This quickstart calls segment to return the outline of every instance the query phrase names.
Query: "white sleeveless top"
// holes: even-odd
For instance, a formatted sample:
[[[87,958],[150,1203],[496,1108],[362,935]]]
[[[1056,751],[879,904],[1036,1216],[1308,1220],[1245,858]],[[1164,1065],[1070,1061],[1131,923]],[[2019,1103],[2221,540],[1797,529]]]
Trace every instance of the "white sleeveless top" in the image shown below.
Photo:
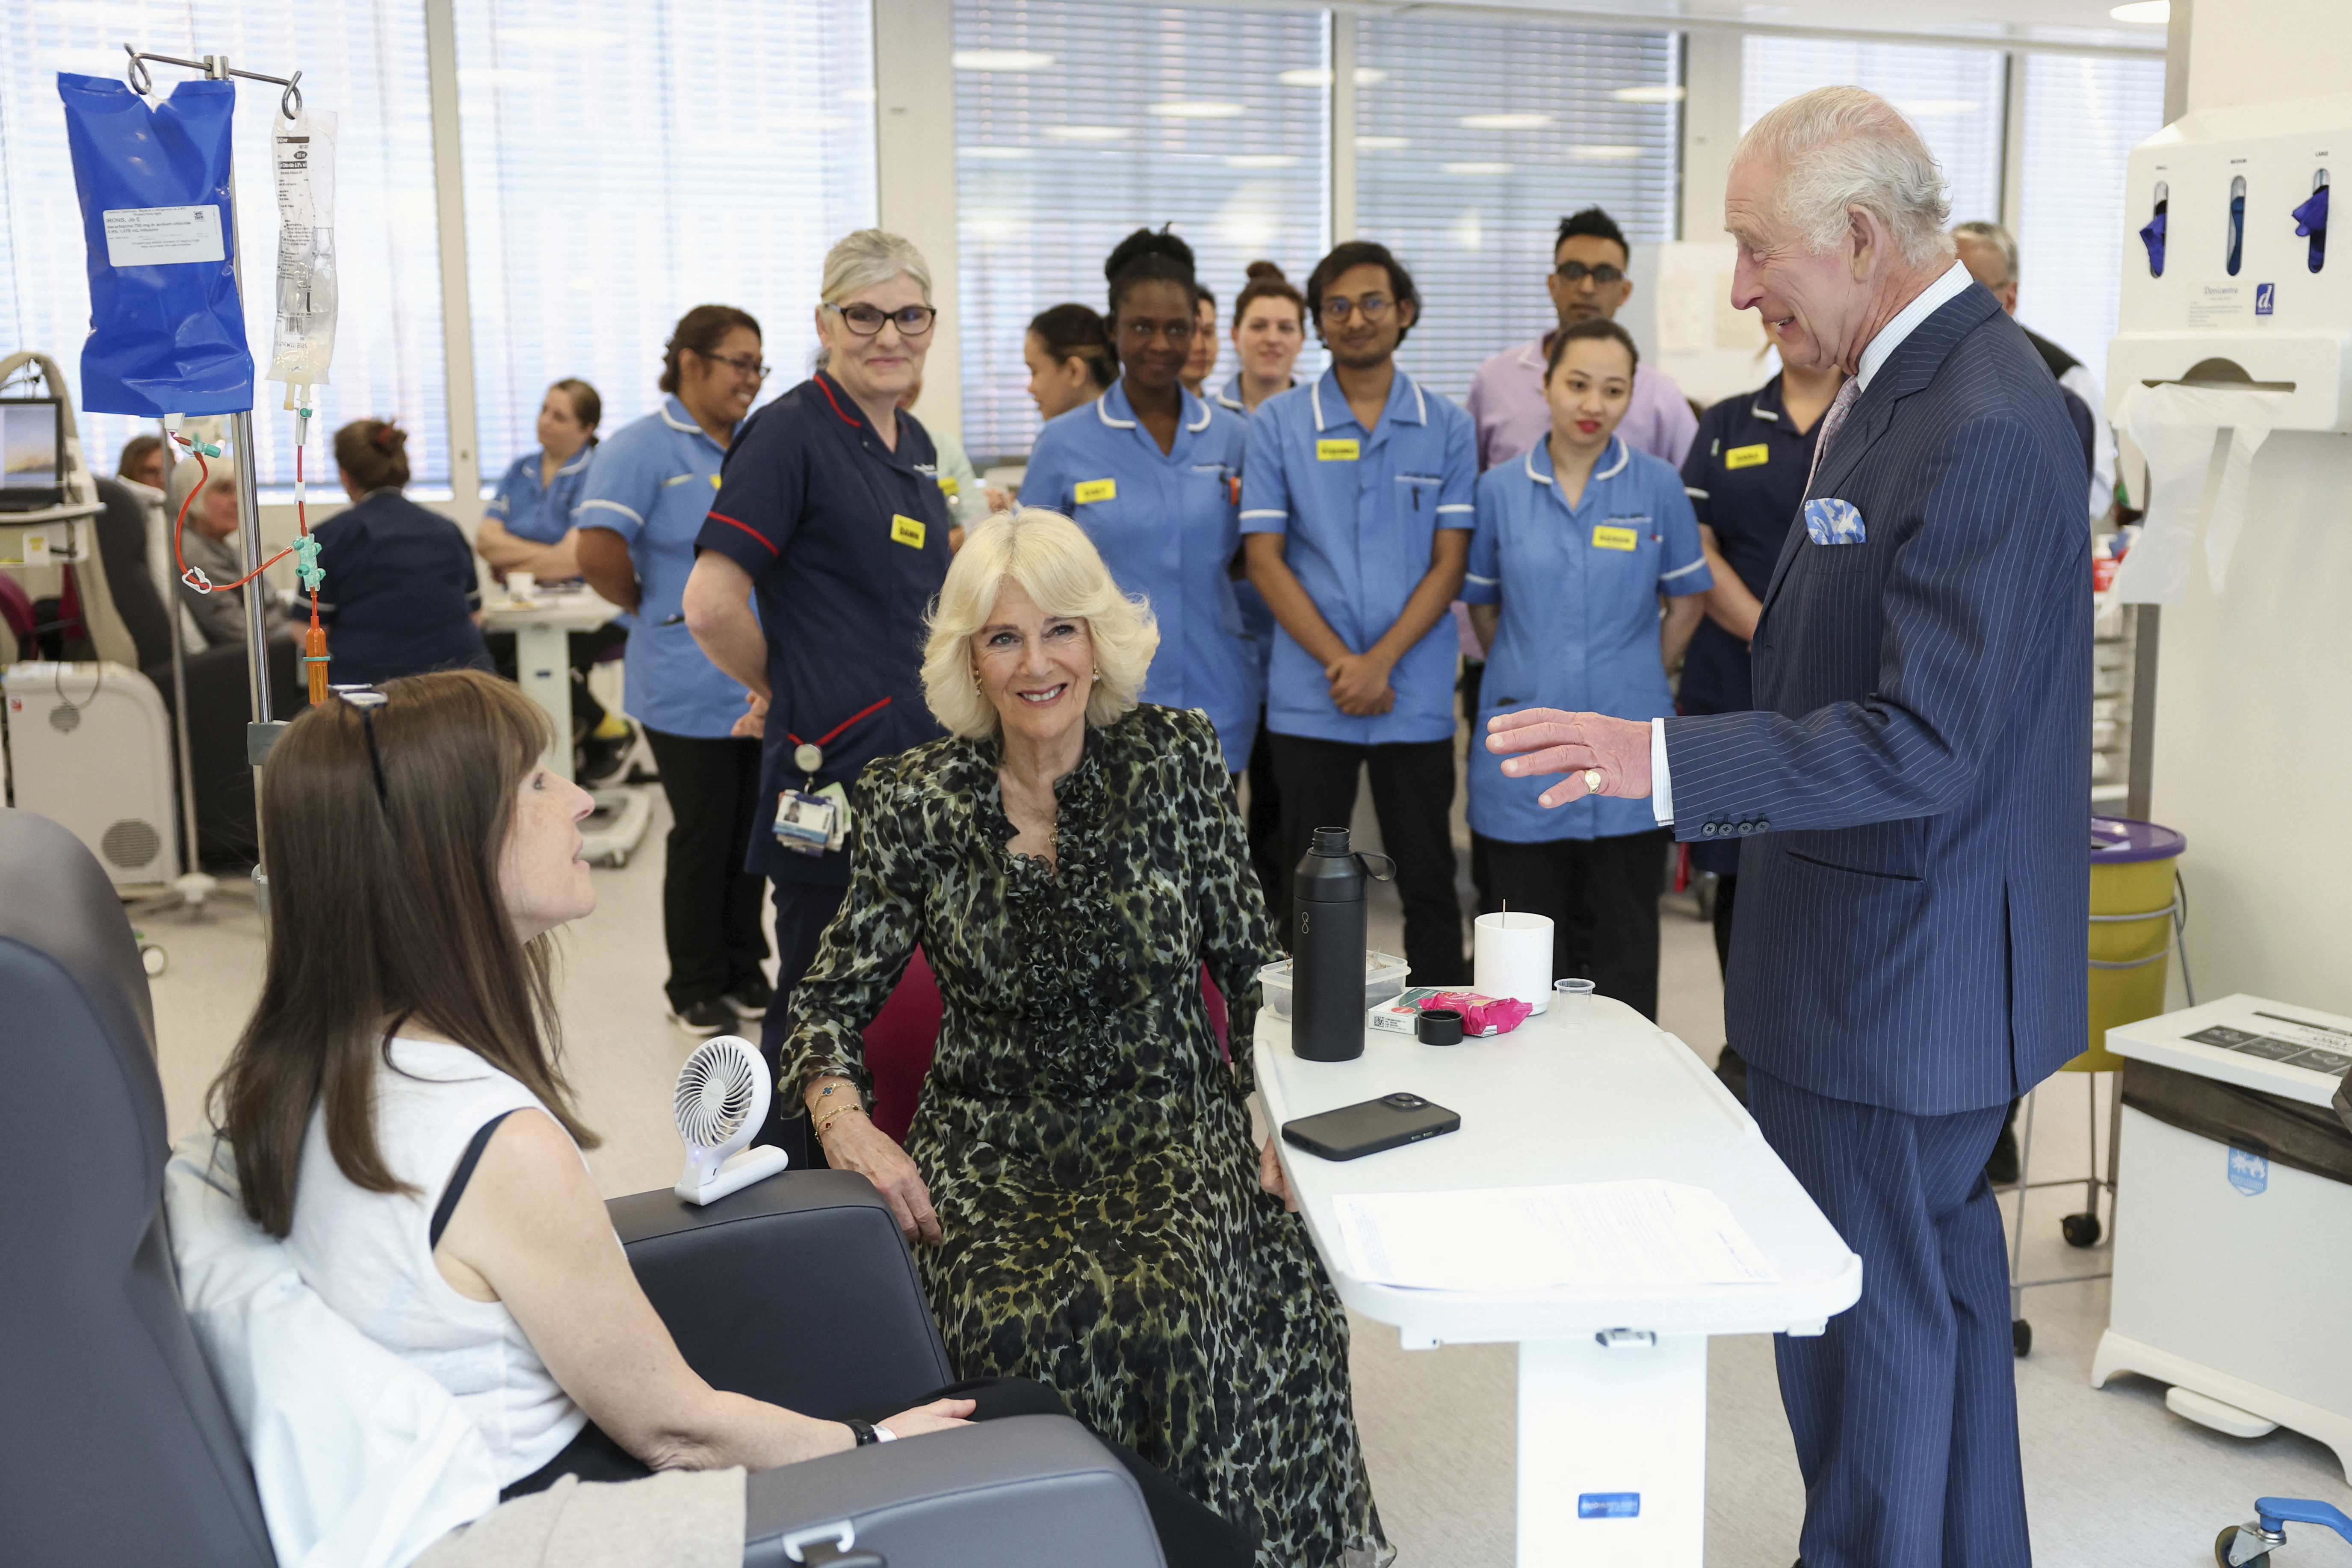
[[[432,1260],[430,1219],[470,1139],[484,1123],[506,1111],[546,1108],[529,1089],[462,1046],[395,1037],[390,1044],[394,1070],[377,1068],[374,1127],[384,1164],[415,1193],[382,1194],[359,1189],[344,1177],[329,1149],[320,1109],[312,1114],[302,1150],[292,1228],[287,1245],[304,1279],[331,1308],[370,1337],[432,1375],[452,1394],[488,1444],[501,1488],[529,1476],[556,1456],[585,1426],[587,1417],[557,1384],[504,1303],[471,1300],[450,1285]]]

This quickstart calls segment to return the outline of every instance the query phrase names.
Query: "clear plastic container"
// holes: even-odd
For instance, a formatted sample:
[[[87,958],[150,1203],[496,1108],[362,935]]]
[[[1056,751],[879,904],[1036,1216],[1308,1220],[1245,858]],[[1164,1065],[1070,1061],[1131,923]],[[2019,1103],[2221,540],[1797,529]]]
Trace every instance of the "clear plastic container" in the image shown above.
[[[1402,994],[1410,973],[1409,965],[1398,957],[1367,950],[1366,955],[1365,1005],[1367,1009]],[[1259,973],[1265,1005],[1275,1017],[1288,1020],[1292,1015],[1292,961],[1286,960],[1262,967]]]

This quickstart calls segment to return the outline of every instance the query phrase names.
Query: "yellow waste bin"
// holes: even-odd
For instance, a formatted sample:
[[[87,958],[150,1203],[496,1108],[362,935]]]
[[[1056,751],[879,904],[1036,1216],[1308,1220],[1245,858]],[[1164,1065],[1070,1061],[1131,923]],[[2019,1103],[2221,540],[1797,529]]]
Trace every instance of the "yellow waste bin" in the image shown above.
[[[2094,816],[2092,822],[2087,1051],[2061,1070],[2117,1071],[2124,1060],[2105,1048],[2106,1030],[2158,1015],[2165,1010],[2167,959],[2172,937],[2176,862],[2185,847],[2185,836],[2159,825],[2130,819]]]

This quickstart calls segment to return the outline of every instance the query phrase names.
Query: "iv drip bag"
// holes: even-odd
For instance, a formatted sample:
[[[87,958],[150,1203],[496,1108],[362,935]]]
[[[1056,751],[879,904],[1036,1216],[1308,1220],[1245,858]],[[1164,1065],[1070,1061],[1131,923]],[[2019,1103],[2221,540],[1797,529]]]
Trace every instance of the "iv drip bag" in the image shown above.
[[[276,324],[268,379],[299,388],[328,383],[336,327],[338,295],[332,241],[336,117],[331,112],[306,110],[290,121],[278,117],[273,125],[273,164],[281,226],[278,258]]]
[[[91,329],[81,353],[81,405],[86,411],[148,416],[236,413],[253,407],[253,369],[234,271],[236,232],[229,189],[234,86],[223,80],[182,81],[155,107],[115,79],[60,72],[58,79],[86,241]]]

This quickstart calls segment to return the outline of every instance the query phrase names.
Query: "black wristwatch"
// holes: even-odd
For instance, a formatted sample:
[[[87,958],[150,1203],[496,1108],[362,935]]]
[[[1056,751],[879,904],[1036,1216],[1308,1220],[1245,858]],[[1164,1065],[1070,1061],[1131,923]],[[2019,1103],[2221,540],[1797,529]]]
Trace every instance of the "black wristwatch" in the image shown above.
[[[896,1435],[861,1419],[847,1418],[841,1423],[850,1429],[855,1438],[855,1447],[872,1446],[895,1439]]]

